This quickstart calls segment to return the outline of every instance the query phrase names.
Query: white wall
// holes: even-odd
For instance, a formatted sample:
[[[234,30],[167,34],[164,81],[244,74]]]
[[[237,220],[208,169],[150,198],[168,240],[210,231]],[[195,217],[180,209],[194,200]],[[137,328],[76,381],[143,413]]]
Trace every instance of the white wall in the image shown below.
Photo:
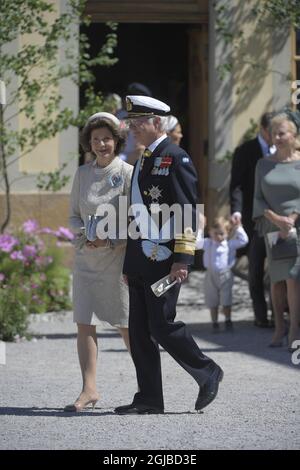
[[[213,6],[213,2],[209,2],[209,188],[217,191],[221,191],[227,183],[229,171],[229,167],[228,163],[220,163],[220,160],[229,148],[230,150],[233,145],[232,138],[233,118],[233,105],[232,101],[233,95],[233,84],[230,76],[224,80],[220,80],[217,71],[217,67],[221,62],[228,49],[218,38],[215,31],[215,15]]]
[[[40,171],[46,172],[55,169],[66,161],[68,166],[63,173],[73,176],[78,165],[78,130],[75,128],[70,128],[50,141],[43,142],[37,150],[29,157],[24,157],[28,160],[22,162],[18,161],[9,166],[9,175],[10,181],[16,180],[11,189],[11,193],[36,193],[36,174]],[[69,80],[65,80],[61,83],[59,91],[63,97],[61,107],[67,106],[76,113],[79,111],[79,92],[77,86]],[[12,115],[16,115],[12,121],[12,129],[17,129],[21,126],[27,124],[26,119],[18,113],[18,105],[13,105],[6,111],[5,118]],[[5,46],[5,51],[13,53],[17,51],[19,47],[20,41],[15,41]],[[18,85],[17,79],[14,78],[11,85],[7,90],[7,102],[11,95]],[[64,12],[66,7],[66,0],[53,0],[57,5],[58,11]],[[66,45],[62,43],[59,59],[62,64],[65,59],[64,54]],[[61,192],[63,193],[70,192],[72,181],[72,177],[70,182]],[[72,45],[73,48],[78,49],[78,43]],[[26,170],[28,176],[24,177],[23,170]],[[9,161],[16,160],[13,156]],[[73,28],[78,28],[75,24]]]
[[[230,51],[230,46],[225,47],[218,37],[215,30],[215,17],[211,1],[210,5],[210,33],[209,44],[210,48],[209,61],[209,126],[209,188],[220,193],[228,191],[231,163],[220,163],[220,159],[229,151],[233,151],[240,142],[244,134],[250,126],[250,118],[258,122],[263,112],[277,110],[289,102],[291,89],[286,77],[291,71],[291,53],[290,32],[287,27],[284,31],[275,33],[258,26],[251,17],[250,11],[254,1],[242,2],[235,0],[231,0],[225,3],[230,7],[228,17],[232,26],[232,31],[242,28],[245,34],[245,45],[242,56],[242,62],[253,61],[264,66],[264,70],[256,69],[254,65],[236,61],[231,74],[223,81],[218,80],[217,67]],[[226,196],[222,195],[222,200],[226,201]]]

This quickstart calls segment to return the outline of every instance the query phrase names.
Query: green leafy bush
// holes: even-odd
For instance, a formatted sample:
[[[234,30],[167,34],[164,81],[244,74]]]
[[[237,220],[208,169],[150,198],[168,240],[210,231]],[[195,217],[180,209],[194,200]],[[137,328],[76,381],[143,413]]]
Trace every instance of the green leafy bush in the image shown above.
[[[13,341],[18,335],[22,337],[27,335],[28,319],[28,309],[30,302],[30,297],[21,286],[11,286],[3,285],[0,290],[0,340],[7,341]]]
[[[61,227],[56,231],[46,228],[40,228],[35,220],[27,220],[16,234],[6,233],[0,236],[0,339],[7,340],[13,340],[14,336],[19,335],[24,336],[27,328],[27,318],[30,313],[42,313],[50,311],[59,311],[71,308],[69,292],[70,284],[70,271],[62,265],[62,246],[74,238],[68,229]]]

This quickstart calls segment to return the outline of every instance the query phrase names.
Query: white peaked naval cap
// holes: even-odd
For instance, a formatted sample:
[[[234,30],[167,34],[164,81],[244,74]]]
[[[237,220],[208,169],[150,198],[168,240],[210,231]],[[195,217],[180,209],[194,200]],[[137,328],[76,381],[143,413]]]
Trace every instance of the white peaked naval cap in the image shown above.
[[[170,107],[165,103],[152,97],[136,95],[127,95],[126,98],[126,107],[128,114],[128,118],[133,118],[143,116],[154,116],[152,115],[166,116],[170,111]]]

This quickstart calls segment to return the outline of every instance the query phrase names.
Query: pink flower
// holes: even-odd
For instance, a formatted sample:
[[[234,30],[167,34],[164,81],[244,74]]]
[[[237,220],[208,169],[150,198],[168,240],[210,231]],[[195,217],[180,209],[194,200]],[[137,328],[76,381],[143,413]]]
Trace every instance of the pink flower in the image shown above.
[[[45,281],[47,278],[45,274],[46,273],[41,273],[40,275],[40,279],[41,281]]]
[[[74,238],[74,236],[72,232],[67,228],[63,227],[59,227],[59,228],[55,233],[56,236],[61,239],[68,240],[73,240]]]
[[[34,261],[35,261],[35,264],[40,267],[45,265],[45,258],[42,256],[37,256]]]
[[[25,245],[23,249],[23,253],[26,258],[32,258],[36,256],[37,252],[37,250],[35,246],[29,245]]]
[[[39,225],[37,221],[33,219],[28,219],[28,220],[24,222],[23,227],[23,231],[28,234],[33,233],[37,231],[39,227]]]
[[[0,273],[0,282],[4,281],[5,279],[5,275],[2,273]]]
[[[13,260],[18,260],[23,262],[26,259],[23,254],[22,251],[14,251],[10,254],[10,258]]]
[[[20,242],[14,237],[13,236],[4,234],[5,235],[0,235],[0,250],[1,250],[8,253]]]

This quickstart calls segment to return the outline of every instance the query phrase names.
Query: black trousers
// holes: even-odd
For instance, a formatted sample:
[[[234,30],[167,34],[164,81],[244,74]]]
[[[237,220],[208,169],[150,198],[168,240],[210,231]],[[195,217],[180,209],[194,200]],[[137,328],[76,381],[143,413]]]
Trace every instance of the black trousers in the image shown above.
[[[174,322],[176,314],[176,305],[181,285],[176,285],[159,298],[154,295],[150,287],[151,282],[135,277],[128,277],[130,302],[129,329],[131,352],[136,369],[139,392],[135,395],[133,403],[156,407],[160,409],[164,408],[159,344],[194,378],[199,385],[203,385],[208,379],[217,365],[213,361],[202,353],[185,324],[180,321]]]
[[[249,289],[254,311],[255,319],[260,322],[267,322],[267,313],[268,309],[265,296],[264,275],[264,265],[266,257],[266,251],[264,237],[260,237],[256,231],[254,231],[250,244],[248,253],[249,273]]]

